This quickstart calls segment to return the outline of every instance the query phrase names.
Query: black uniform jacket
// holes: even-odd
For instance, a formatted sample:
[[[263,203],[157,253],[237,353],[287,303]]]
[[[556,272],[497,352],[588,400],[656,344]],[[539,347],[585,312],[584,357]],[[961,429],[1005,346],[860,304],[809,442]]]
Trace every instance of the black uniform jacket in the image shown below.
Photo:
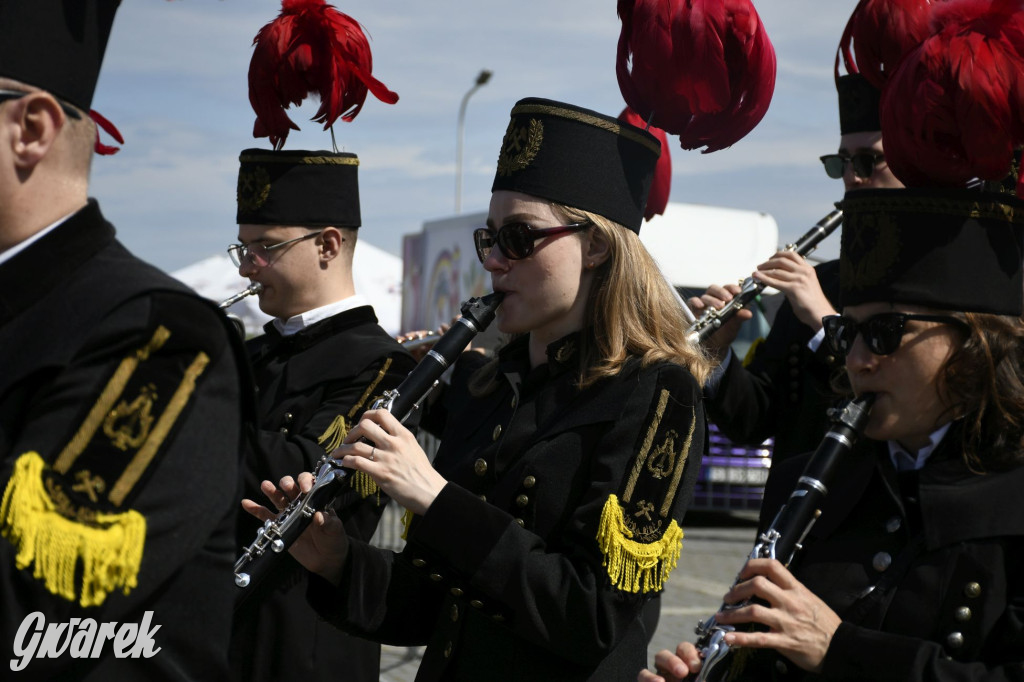
[[[260,426],[246,462],[246,497],[263,501],[259,486],[262,480],[278,481],[284,476],[313,470],[324,453],[334,449],[363,412],[384,392],[397,387],[416,364],[410,355],[380,327],[371,306],[360,306],[327,318],[293,335],[282,336],[271,323],[266,326],[266,333],[248,343],[258,391]],[[252,587],[236,613],[231,656],[233,678],[248,681],[338,681],[340,673],[347,680],[377,680],[379,676],[379,644],[355,638],[320,620],[305,600],[306,571],[286,553],[274,558],[277,564],[260,585]],[[351,537],[370,541],[388,498],[378,491],[364,496],[351,490],[338,510]],[[259,522],[247,515],[240,527],[239,547],[253,542]]]
[[[792,564],[793,574],[844,618],[832,641],[820,676],[806,674],[773,652],[762,652],[761,671],[748,679],[804,679],[896,681],[1024,680],[1024,509],[1020,499],[1024,486],[1024,467],[986,475],[973,474],[962,461],[958,430],[955,423],[921,471],[896,474],[884,443],[867,441],[844,463],[823,506],[821,516]],[[792,490],[805,458],[784,462],[775,486],[766,493],[764,518],[769,518]]]
[[[768,336],[754,348],[751,356],[741,364],[733,358],[707,404],[708,416],[731,441],[747,445],[757,445],[769,437],[774,437],[773,461],[812,451],[818,444],[827,427],[827,409],[837,401],[829,379],[843,367],[830,352],[825,342],[814,353],[806,346],[813,335],[811,328],[799,321],[787,299],[779,308]],[[824,293],[836,306],[839,286],[838,261],[830,261],[815,268]]]
[[[38,611],[47,625],[32,621],[20,643],[29,646],[31,632],[64,625],[47,659],[28,656],[24,679],[155,680],[209,680],[224,677],[234,596],[229,589],[239,488],[243,359],[240,341],[222,313],[179,283],[131,255],[118,241],[94,201],[0,267],[0,482],[6,489],[0,516],[0,646],[5,670],[26,616]],[[155,656],[117,659],[113,640],[99,648],[95,630],[99,623],[142,624],[148,611]]]
[[[660,590],[676,562],[682,533],[680,526],[707,442],[699,384],[679,365],[663,363],[642,369],[632,358],[619,374],[582,391],[577,388],[578,334],[549,346],[547,363],[530,371],[525,336],[513,341],[502,351],[493,389],[482,396],[467,393],[465,359],[457,364],[448,406],[449,420],[434,465],[449,481],[423,517],[413,517],[405,549],[398,555],[353,542],[341,590],[318,578],[310,595],[322,613],[345,627],[396,644],[428,644],[416,680],[631,680],[645,664],[647,643],[652,634],[645,625],[645,610],[657,608]]]

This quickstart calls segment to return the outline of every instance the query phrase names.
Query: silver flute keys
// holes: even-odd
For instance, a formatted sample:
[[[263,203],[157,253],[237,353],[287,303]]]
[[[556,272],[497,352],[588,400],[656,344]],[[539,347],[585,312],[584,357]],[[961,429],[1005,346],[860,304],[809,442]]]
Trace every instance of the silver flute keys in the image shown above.
[[[710,308],[687,329],[687,338],[692,343],[702,343],[740,310],[747,306],[767,285],[748,276],[741,284],[741,291],[720,309]],[[804,257],[814,251],[818,244],[842,224],[843,212],[841,208],[836,208],[817,223],[796,242],[786,246],[782,251],[792,251]]]

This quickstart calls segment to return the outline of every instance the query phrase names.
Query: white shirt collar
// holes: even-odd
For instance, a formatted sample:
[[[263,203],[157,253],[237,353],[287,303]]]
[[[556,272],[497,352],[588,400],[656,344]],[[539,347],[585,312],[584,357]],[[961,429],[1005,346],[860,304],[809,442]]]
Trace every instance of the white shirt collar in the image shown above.
[[[0,264],[9,260],[56,228],[80,210],[79,209],[64,216],[55,222],[27,238],[10,248],[0,254]]]
[[[284,336],[292,335],[318,322],[343,312],[369,304],[363,296],[357,294],[349,297],[299,314],[284,320],[276,317],[273,321],[275,328]]]
[[[897,471],[912,470],[920,470],[942,440],[953,422],[948,422],[930,434],[929,439],[929,444],[922,448],[914,455],[896,441],[887,441],[890,457]]]

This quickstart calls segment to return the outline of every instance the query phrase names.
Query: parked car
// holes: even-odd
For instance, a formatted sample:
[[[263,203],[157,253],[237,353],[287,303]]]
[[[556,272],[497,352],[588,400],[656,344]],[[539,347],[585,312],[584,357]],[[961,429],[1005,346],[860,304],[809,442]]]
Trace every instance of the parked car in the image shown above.
[[[704,459],[690,508],[702,511],[759,511],[771,462],[772,448],[772,438],[754,446],[744,446],[733,443],[713,424],[709,423],[709,451]],[[755,317],[743,325],[732,348],[737,360],[745,358],[754,341],[767,335],[770,328],[769,318],[773,313],[776,296],[764,296],[755,309]],[[685,296],[698,295],[703,292],[687,290],[679,292]]]

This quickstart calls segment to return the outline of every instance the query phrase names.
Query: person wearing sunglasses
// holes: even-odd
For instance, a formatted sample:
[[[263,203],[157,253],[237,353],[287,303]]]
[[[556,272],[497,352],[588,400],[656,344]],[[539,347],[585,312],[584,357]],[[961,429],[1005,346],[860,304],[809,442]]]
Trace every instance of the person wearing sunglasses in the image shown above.
[[[803,670],[815,673],[814,679],[1010,680],[1024,667],[1024,588],[1017,577],[1024,568],[1024,513],[1018,499],[1024,483],[1024,338],[1021,261],[1024,257],[1024,201],[1008,195],[945,188],[848,192],[843,230],[842,313],[824,319],[825,344],[845,361],[847,391],[875,396],[860,444],[841,466],[817,519],[788,569],[774,560],[751,560],[740,574],[740,583],[723,597],[726,604],[756,597],[768,605],[715,614],[719,623],[738,626],[742,632],[726,636],[731,646],[757,649],[738,681],[767,679],[783,670],[792,679],[803,679]],[[679,681],[702,665],[691,642],[683,642],[675,652],[662,651],[655,659],[660,674],[641,674],[640,682]],[[763,518],[772,518],[793,489],[808,458],[799,456],[780,463],[765,493]],[[758,623],[765,632],[745,632],[746,623]],[[879,238],[878,224],[885,224],[890,238]]]
[[[839,284],[838,261],[827,261],[816,266],[790,251],[781,251],[757,266],[753,276],[786,296],[775,315],[769,335],[755,344],[742,363],[736,362],[729,348],[743,322],[752,317],[752,311],[741,311],[709,339],[709,350],[723,361],[707,390],[709,416],[727,437],[740,444],[755,445],[773,437],[773,462],[812,449],[827,427],[827,411],[837,400],[830,381],[842,368],[842,358],[823,345],[822,318],[834,314]],[[836,77],[840,131],[840,152],[820,157],[830,178],[842,179],[846,191],[861,189],[895,189],[903,186],[885,163],[879,117],[880,91],[859,73]],[[737,284],[713,285],[700,297],[690,299],[691,308],[698,314],[709,307],[721,308],[739,292]],[[873,47],[877,49],[887,38],[876,37]],[[859,5],[849,22],[858,17]]]
[[[319,151],[247,149],[240,154],[237,198],[238,242],[227,249],[241,276],[261,284],[260,309],[274,317],[261,335],[246,342],[255,380],[259,426],[246,453],[243,497],[258,496],[260,483],[314,470],[323,454],[337,447],[364,410],[385,392],[398,386],[416,362],[379,324],[371,304],[355,290],[352,271],[361,223],[356,154]],[[328,680],[344,669],[349,680],[379,679],[379,644],[347,635],[319,619],[305,600],[306,572],[287,556],[237,609],[230,653],[232,680]],[[353,491],[336,511],[351,536],[365,541],[372,537],[387,501],[368,477],[350,477]],[[255,539],[259,524],[246,514],[247,522],[239,524],[236,546],[246,547]]]
[[[368,474],[410,513],[404,551],[386,552],[346,536],[333,518],[321,514],[290,551],[317,575],[309,594],[322,615],[346,630],[387,641],[427,645],[417,679],[560,680],[621,679],[622,672],[643,665],[660,594],[680,552],[680,524],[692,492],[706,438],[699,385],[709,371],[709,361],[685,340],[683,310],[637,235],[661,143],[652,134],[597,112],[546,99],[524,99],[515,104],[500,152],[487,222],[471,236],[495,291],[505,294],[494,324],[511,339],[493,357],[464,353],[437,407],[447,415],[433,467],[410,434],[386,411],[368,411],[335,454],[345,466]],[[277,507],[311,483],[306,475],[264,487]],[[260,519],[272,511],[250,501],[245,506]]]
[[[117,0],[40,0],[29,3],[0,0],[0,323],[0,591],[0,642],[6,652],[5,676],[35,680],[217,679],[226,675],[233,596],[223,586],[234,557],[232,537],[239,513],[232,494],[240,482],[239,455],[243,438],[245,357],[233,329],[216,306],[124,248],[89,189],[97,126],[88,117],[118,5]],[[85,639],[91,643],[98,623],[115,623],[122,641],[97,637],[93,650],[75,653]],[[38,639],[43,630],[65,634],[48,655]],[[133,641],[137,657],[123,657]]]
[[[724,639],[745,654],[730,680],[1014,680],[1024,671],[1024,507],[1020,502],[1024,476],[1024,192],[978,189],[974,177],[996,180],[1014,171],[1010,150],[1021,141],[1008,128],[1002,141],[996,131],[990,157],[972,157],[961,169],[964,187],[951,186],[947,170],[963,159],[960,147],[914,134],[918,121],[943,121],[951,132],[984,129],[990,114],[1002,121],[1020,113],[1015,103],[983,84],[953,76],[983,66],[968,55],[978,43],[1010,56],[1004,72],[1024,73],[1024,60],[1003,33],[1011,15],[988,14],[988,6],[962,7],[960,13],[931,13],[933,35],[905,56],[890,77],[882,118],[895,166],[916,180],[913,188],[848,191],[845,196],[840,256],[840,313],[822,320],[826,345],[845,360],[845,380],[836,386],[849,395],[874,396],[861,437],[837,463],[826,496],[788,567],[773,559],[749,560],[722,603],[739,605],[714,615],[718,623],[738,628]],[[762,510],[762,526],[790,499],[811,455],[774,463]],[[703,665],[692,642],[656,655],[658,673],[642,673],[639,682],[673,682],[688,678]],[[926,103],[919,96],[921,82],[956,84]],[[939,51],[968,57],[945,61],[930,58]]]

